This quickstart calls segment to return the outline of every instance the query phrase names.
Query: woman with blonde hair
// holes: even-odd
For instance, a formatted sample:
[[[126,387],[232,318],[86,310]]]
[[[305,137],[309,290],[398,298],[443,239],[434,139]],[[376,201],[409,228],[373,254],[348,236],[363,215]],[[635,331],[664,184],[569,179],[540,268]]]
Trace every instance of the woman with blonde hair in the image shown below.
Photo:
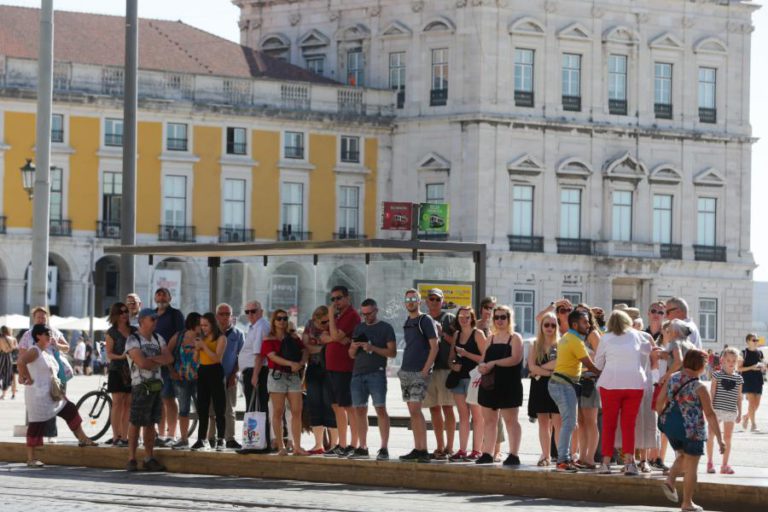
[[[561,420],[558,408],[548,392],[548,384],[556,363],[557,345],[559,341],[558,322],[556,315],[552,312],[545,312],[539,322],[537,335],[532,348],[528,355],[528,368],[531,375],[529,402],[529,414],[535,414],[538,421],[539,437],[542,453],[537,466],[546,466],[550,465],[551,437],[553,428],[557,439],[561,425]]]
[[[321,305],[315,309],[305,327],[302,338],[303,343],[309,352],[309,356],[305,379],[306,385],[306,400],[309,411],[310,424],[315,440],[315,446],[307,452],[311,455],[321,455],[325,453],[324,442],[325,431],[328,433],[329,448],[335,448],[338,444],[338,432],[336,426],[336,420],[332,404],[333,399],[331,389],[330,379],[325,369],[325,358],[324,343],[330,342],[329,325],[329,310],[327,306]]]
[[[582,392],[578,399],[578,425],[577,430],[579,459],[575,464],[587,469],[595,469],[595,454],[597,450],[599,440],[598,417],[601,406],[600,395],[597,390],[596,375],[588,369],[582,373],[580,381]],[[595,318],[592,308],[588,304],[580,303],[573,310],[587,313],[590,327],[585,342],[588,355],[594,360],[596,352],[599,346],[602,332]]]
[[[475,462],[479,464],[488,464],[494,462],[493,452],[496,444],[498,419],[500,414],[507,428],[509,443],[509,455],[503,464],[515,466],[520,464],[518,453],[520,445],[521,427],[518,418],[519,408],[522,404],[523,391],[521,377],[523,353],[523,342],[521,336],[514,332],[514,312],[507,306],[496,306],[493,311],[493,323],[492,334],[488,342],[483,361],[477,367],[483,379],[478,395],[478,402],[482,409],[484,426],[483,453]]]

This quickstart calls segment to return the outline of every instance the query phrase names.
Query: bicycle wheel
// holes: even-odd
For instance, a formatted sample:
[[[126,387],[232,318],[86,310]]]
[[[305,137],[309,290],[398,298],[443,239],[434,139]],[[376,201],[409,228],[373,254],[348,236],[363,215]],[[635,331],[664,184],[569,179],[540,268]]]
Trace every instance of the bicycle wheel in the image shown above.
[[[84,432],[91,440],[95,441],[102,437],[109,429],[111,425],[111,417],[112,401],[108,394],[101,391],[91,391],[80,398],[76,405],[79,413],[83,421],[82,426]]]
[[[198,417],[195,403],[195,399],[191,400],[190,413],[190,419],[188,431],[188,436],[190,439],[196,436],[198,421]]]

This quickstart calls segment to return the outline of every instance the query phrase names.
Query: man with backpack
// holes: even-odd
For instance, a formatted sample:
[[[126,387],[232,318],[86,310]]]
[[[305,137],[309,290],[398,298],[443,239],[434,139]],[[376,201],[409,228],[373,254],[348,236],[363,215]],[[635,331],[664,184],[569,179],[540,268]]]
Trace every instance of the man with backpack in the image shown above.
[[[414,438],[414,449],[409,453],[400,457],[400,461],[430,463],[430,456],[427,449],[426,423],[422,410],[422,403],[426,397],[433,364],[438,352],[438,335],[434,320],[428,315],[421,313],[420,308],[421,298],[417,289],[408,289],[405,294],[405,305],[408,315],[404,325],[405,350],[404,350],[401,368],[398,373],[401,385],[403,399],[407,404],[411,421],[411,427]]]

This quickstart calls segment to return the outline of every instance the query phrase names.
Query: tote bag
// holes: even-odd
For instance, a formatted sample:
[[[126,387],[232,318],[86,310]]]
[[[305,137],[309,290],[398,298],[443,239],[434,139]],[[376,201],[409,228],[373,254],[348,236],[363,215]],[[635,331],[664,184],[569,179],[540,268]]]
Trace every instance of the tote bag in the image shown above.
[[[473,405],[478,405],[478,395],[482,376],[476,367],[469,372],[470,380],[466,398],[466,403]]]
[[[267,435],[266,428],[267,412],[255,411],[254,404],[257,393],[255,389],[247,411],[244,415],[243,420],[243,431],[242,440],[243,450],[262,450],[267,448]]]

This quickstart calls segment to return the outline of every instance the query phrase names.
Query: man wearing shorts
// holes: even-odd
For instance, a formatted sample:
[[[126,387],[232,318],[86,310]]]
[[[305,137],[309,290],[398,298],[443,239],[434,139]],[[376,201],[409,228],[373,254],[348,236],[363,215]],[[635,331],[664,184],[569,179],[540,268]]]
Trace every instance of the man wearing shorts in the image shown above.
[[[405,349],[403,355],[402,364],[398,374],[400,380],[403,399],[407,404],[411,421],[411,427],[414,438],[414,449],[409,453],[400,457],[400,461],[430,463],[430,458],[427,448],[426,421],[422,412],[422,402],[426,399],[432,367],[438,352],[438,336],[435,324],[430,316],[421,313],[420,308],[421,298],[419,292],[413,288],[405,292],[405,306],[408,313],[404,326]]]
[[[369,455],[367,443],[368,419],[368,398],[371,397],[377,415],[381,441],[381,446],[376,460],[389,460],[388,441],[390,429],[390,422],[386,407],[387,378],[386,374],[387,358],[394,358],[396,354],[396,339],[392,325],[377,318],[378,310],[376,300],[368,298],[361,303],[361,311],[364,321],[355,329],[348,353],[354,360],[353,374],[351,384],[351,392],[357,430],[359,437],[359,446],[349,458],[356,459],[367,459]]]
[[[361,320],[359,315],[351,305],[348,289],[343,286],[335,286],[331,291],[330,297],[332,303],[328,310],[336,313],[329,315],[329,324],[330,340],[325,347],[326,367],[331,384],[333,410],[336,417],[339,439],[339,446],[327,453],[331,456],[348,457],[353,454],[358,443],[358,439],[351,394],[351,384],[354,361],[349,355],[349,348],[355,328],[359,325]],[[347,423],[350,428],[350,441],[347,445]]]
[[[160,336],[154,333],[157,315],[153,309],[145,308],[140,311],[138,331],[127,338],[125,350],[131,374],[131,404],[128,434],[129,446],[128,444],[129,459],[127,471],[137,471],[138,467],[136,458],[139,430],[143,427],[145,457],[143,467],[147,471],[164,471],[165,467],[153,457],[155,434],[154,425],[160,421],[162,406],[161,392],[162,386],[161,367],[172,362],[173,358],[168,350],[165,340]]]
[[[178,418],[178,406],[174,387],[170,372],[174,360],[170,360],[169,366],[161,368],[161,378],[163,382],[163,386],[161,394],[163,402],[163,407],[161,419],[159,423],[159,436],[157,440],[157,447],[166,447],[174,444]],[[156,290],[154,297],[157,307],[155,311],[157,319],[154,332],[167,342],[175,335],[184,330],[184,317],[181,311],[171,306],[171,293],[167,288],[161,287]]]

